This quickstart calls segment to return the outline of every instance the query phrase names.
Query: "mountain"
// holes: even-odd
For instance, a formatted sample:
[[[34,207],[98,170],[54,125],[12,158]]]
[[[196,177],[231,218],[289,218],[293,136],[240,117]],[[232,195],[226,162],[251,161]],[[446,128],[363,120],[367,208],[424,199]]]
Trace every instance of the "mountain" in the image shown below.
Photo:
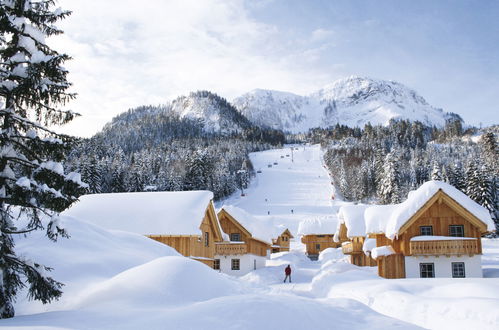
[[[253,123],[260,126],[273,128],[291,132],[304,132],[311,128],[331,126],[337,124],[341,124],[352,127],[357,126],[363,127],[366,123],[387,125],[391,119],[404,119],[423,122],[424,124],[442,127],[448,118],[461,118],[455,114],[447,113],[430,105],[424,98],[411,89],[397,82],[372,79],[352,76],[335,82],[307,96],[302,96],[285,92],[256,89],[235,99],[233,103],[238,110]]]
[[[213,93],[206,91],[199,91],[188,94],[190,96],[182,96],[172,101],[170,108],[174,113],[178,114],[181,119],[188,119],[196,121],[202,125],[203,131],[210,133],[230,134],[235,133],[239,133],[253,126],[251,122],[239,112],[228,102],[223,98]]]

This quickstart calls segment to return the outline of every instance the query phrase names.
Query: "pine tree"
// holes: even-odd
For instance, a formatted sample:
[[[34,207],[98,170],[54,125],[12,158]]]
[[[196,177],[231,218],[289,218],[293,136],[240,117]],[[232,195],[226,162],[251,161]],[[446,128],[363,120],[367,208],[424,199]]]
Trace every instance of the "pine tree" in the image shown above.
[[[69,11],[51,10],[54,1],[5,0],[0,3],[0,199],[0,318],[12,317],[14,313],[13,302],[19,289],[27,285],[29,298],[47,303],[60,297],[62,284],[47,276],[48,267],[27,260],[15,253],[13,236],[43,228],[42,218],[49,219],[46,229],[48,238],[55,240],[58,235],[66,235],[58,220],[58,214],[76,200],[85,188],[78,173],[65,174],[62,163],[73,141],[71,137],[55,133],[45,126],[65,124],[74,118],[73,112],[56,109],[76,96],[67,92],[70,84],[66,79],[67,71],[61,66],[69,57],[52,49],[45,44],[45,37],[62,33],[53,24],[69,15]],[[29,220],[25,226],[18,228],[17,221],[20,217]]]
[[[442,173],[440,167],[440,165],[436,162],[434,162],[431,174],[431,180],[435,180],[442,181]]]
[[[400,190],[400,172],[398,164],[398,158],[395,151],[391,151],[393,152],[388,153],[385,159],[385,165],[383,169],[383,174],[380,183],[378,187],[378,196],[382,204],[396,203],[400,202],[401,193]]]

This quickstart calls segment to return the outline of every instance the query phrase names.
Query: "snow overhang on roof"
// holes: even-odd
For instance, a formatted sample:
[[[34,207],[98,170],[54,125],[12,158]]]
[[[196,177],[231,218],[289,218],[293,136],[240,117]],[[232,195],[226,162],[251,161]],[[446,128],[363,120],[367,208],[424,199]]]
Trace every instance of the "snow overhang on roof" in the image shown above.
[[[369,205],[358,204],[360,205],[345,205],[340,207],[338,213],[339,224],[337,228],[339,232],[339,227],[341,223],[345,224],[347,231],[347,238],[360,237],[366,236],[366,227],[364,214]]]
[[[315,218],[305,220],[300,222],[298,229],[298,235],[302,236],[307,235],[322,235],[329,234],[333,235],[336,231],[337,226],[338,222],[338,219],[336,215],[331,215],[329,216],[323,216]]]
[[[213,198],[213,193],[209,191],[185,191],[181,192],[144,192],[124,193],[94,194],[81,196],[79,201],[62,213],[99,226],[108,229],[132,232],[144,235],[200,235],[200,226],[207,208]]]

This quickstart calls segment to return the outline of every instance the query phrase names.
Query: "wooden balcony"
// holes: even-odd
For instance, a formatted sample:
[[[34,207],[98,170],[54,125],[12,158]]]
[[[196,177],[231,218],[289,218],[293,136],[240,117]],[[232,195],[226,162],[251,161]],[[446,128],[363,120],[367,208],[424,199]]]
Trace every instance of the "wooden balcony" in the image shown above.
[[[246,243],[240,243],[242,244],[234,243],[228,243],[222,242],[224,243],[216,243],[216,247],[215,254],[218,255],[241,255],[246,254],[248,249]]]
[[[460,239],[454,240],[440,240],[418,241],[410,241],[410,255],[426,255],[430,256],[435,255],[468,255],[481,254],[481,245],[479,239],[468,239],[464,240]]]
[[[363,244],[359,242],[344,242],[346,243],[342,243],[342,252],[347,255],[352,254],[362,253],[363,252],[362,247],[363,249]]]

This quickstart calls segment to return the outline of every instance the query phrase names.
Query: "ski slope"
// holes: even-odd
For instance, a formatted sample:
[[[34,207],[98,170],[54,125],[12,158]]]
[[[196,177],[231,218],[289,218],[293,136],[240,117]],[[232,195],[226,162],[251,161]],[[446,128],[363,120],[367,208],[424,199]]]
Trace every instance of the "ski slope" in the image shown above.
[[[257,174],[242,197],[239,192],[216,206],[220,206],[223,204],[234,205],[256,216],[264,221],[270,221],[277,226],[289,228],[292,233],[296,234],[300,221],[316,217],[330,216],[336,214],[338,207],[345,202],[331,199],[335,192],[329,174],[323,164],[323,156],[319,145],[294,145],[279,149],[269,150],[250,154],[250,159]]]

